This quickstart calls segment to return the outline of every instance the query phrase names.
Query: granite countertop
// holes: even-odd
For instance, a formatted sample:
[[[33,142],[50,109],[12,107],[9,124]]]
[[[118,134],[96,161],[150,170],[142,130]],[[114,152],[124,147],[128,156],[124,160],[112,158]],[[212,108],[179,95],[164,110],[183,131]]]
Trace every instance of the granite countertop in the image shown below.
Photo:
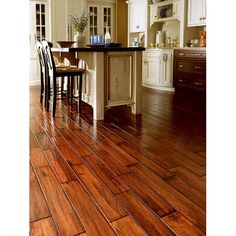
[[[147,49],[147,50],[151,50],[162,49],[169,49],[178,50],[176,49],[183,50],[200,50],[205,51],[206,49],[206,47],[150,47],[148,48]]]

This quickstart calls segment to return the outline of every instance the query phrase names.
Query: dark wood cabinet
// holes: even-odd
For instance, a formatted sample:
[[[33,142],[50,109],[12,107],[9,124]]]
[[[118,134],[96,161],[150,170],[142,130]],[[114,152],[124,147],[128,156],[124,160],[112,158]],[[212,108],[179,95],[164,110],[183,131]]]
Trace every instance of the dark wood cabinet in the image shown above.
[[[198,91],[203,91],[203,93],[206,89],[206,52],[205,50],[183,49],[175,49],[174,52],[174,74],[173,72],[174,78],[173,76],[174,82],[174,86],[177,90],[181,88]]]

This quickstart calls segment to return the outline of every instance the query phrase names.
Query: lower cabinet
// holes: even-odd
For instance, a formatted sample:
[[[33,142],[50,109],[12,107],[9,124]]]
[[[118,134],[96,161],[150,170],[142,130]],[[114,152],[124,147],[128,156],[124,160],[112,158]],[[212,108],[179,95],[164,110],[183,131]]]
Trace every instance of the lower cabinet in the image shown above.
[[[132,103],[133,96],[132,92],[133,80],[133,58],[132,54],[124,52],[114,53],[106,53],[105,60],[105,96],[106,106],[111,106],[128,104]]]
[[[206,89],[206,54],[205,50],[198,50],[193,49],[189,50],[178,49],[174,51],[174,85],[176,89],[180,89],[181,88],[186,90],[205,91]]]
[[[143,54],[143,69],[142,80],[143,86],[157,89],[164,90],[172,91],[174,90],[173,85],[173,50],[171,49],[146,49],[146,50]]]

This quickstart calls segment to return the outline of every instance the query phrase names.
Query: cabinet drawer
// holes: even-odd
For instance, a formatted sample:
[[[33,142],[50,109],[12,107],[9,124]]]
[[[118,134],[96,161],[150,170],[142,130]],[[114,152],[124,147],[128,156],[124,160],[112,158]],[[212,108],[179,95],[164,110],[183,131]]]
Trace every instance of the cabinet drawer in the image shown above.
[[[185,75],[178,73],[176,73],[174,79],[174,86],[177,87],[182,87],[195,89],[200,90],[205,90],[206,88],[206,82],[204,78],[200,76],[199,77],[195,76],[192,74],[187,75],[186,73]]]
[[[206,64],[201,62],[196,62],[180,61],[176,61],[175,66],[175,70],[180,72],[184,72],[201,73],[205,73],[206,71]]]
[[[197,58],[201,59],[205,59],[206,57],[206,52],[204,51],[188,50],[175,50],[175,57],[182,58],[193,58],[197,59]]]

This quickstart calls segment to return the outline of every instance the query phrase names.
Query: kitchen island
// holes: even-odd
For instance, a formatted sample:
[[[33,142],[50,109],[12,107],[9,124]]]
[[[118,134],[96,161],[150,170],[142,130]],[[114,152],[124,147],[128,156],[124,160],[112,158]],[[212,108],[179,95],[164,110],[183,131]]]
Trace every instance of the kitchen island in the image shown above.
[[[93,107],[93,118],[96,120],[100,120],[104,119],[104,113],[105,109],[113,106],[128,105],[132,107],[132,113],[137,114],[141,114],[141,101],[142,79],[142,53],[145,49],[141,47],[119,47],[115,48],[95,47],[88,47],[80,48],[73,47],[69,48],[52,48],[53,57],[56,57],[59,63],[63,63],[67,59],[71,65],[76,65],[81,64],[81,60],[83,60],[85,65],[86,71],[84,83],[83,85],[82,100]]]

